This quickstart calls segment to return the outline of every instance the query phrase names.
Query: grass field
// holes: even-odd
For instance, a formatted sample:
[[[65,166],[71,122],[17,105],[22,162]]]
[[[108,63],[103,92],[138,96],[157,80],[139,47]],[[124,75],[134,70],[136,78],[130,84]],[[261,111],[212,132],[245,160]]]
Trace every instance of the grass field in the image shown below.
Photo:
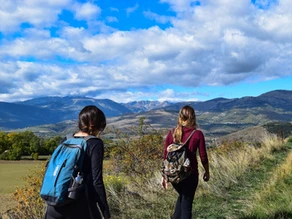
[[[17,186],[23,186],[25,182],[23,177],[27,176],[32,169],[37,168],[41,161],[0,161],[0,213],[9,209],[10,206],[13,206],[14,203],[9,199],[11,199],[11,195],[15,190]]]

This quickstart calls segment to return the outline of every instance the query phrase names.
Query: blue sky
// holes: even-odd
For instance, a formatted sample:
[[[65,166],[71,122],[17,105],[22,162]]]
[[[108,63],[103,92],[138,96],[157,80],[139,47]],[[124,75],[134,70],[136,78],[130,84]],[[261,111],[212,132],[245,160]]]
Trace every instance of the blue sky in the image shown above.
[[[265,92],[278,89],[291,90],[292,78],[291,68],[292,64],[292,1],[288,0],[236,0],[155,0],[151,1],[137,0],[120,1],[116,0],[93,0],[89,1],[65,0],[0,0],[0,101],[13,102],[44,96],[65,96],[69,95],[93,97],[99,99],[108,98],[120,103],[139,100],[202,101],[219,97],[234,98],[245,96],[257,96]]]

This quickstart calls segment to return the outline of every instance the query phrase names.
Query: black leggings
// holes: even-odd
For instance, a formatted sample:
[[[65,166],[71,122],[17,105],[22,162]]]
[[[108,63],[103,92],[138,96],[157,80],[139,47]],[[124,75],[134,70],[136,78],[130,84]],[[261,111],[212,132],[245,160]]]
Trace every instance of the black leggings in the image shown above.
[[[191,219],[192,217],[192,205],[194,198],[196,189],[198,185],[198,175],[194,174],[191,174],[191,175],[179,183],[177,184],[173,184],[174,189],[178,192],[179,195],[177,200],[174,214],[172,218],[175,219]]]
[[[45,219],[100,219],[102,218],[95,202],[94,201],[88,202],[88,200],[84,199],[83,200],[77,201],[64,206],[58,207],[47,206],[46,214]]]

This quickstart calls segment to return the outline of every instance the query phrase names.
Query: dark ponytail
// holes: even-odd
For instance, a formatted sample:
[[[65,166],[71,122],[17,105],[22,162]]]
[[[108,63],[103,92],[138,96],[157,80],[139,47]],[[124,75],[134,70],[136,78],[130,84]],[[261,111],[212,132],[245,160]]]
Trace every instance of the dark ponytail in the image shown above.
[[[87,134],[96,136],[97,135],[101,132],[103,131],[106,126],[106,119],[104,114],[100,109],[93,105],[89,105],[89,106],[84,107],[79,114],[79,117],[78,126],[80,130],[81,131],[87,133]]]

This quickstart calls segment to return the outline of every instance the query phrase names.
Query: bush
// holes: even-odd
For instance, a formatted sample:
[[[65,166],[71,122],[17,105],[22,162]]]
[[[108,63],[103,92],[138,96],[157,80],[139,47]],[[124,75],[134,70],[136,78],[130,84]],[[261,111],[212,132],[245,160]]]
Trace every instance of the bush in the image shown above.
[[[108,175],[104,177],[104,181],[106,188],[108,188],[112,190],[116,193],[120,193],[124,191],[125,191],[126,186],[128,182],[125,177],[109,175]]]
[[[116,174],[122,172],[126,174],[134,180],[139,178],[143,180],[153,176],[155,170],[157,170],[161,166],[163,151],[163,135],[162,131],[152,130],[148,130],[152,127],[144,123],[144,118],[140,118],[140,123],[138,127],[132,127],[130,132],[132,132],[131,137],[129,134],[120,132],[118,129],[116,132],[117,136],[117,140],[112,143],[111,147],[112,149],[111,154],[111,158],[115,160],[114,164]]]
[[[0,160],[9,160],[10,158],[10,156],[9,151],[4,151],[0,156]]]
[[[31,156],[33,160],[38,160],[39,158],[39,154],[37,153],[32,153]]]

